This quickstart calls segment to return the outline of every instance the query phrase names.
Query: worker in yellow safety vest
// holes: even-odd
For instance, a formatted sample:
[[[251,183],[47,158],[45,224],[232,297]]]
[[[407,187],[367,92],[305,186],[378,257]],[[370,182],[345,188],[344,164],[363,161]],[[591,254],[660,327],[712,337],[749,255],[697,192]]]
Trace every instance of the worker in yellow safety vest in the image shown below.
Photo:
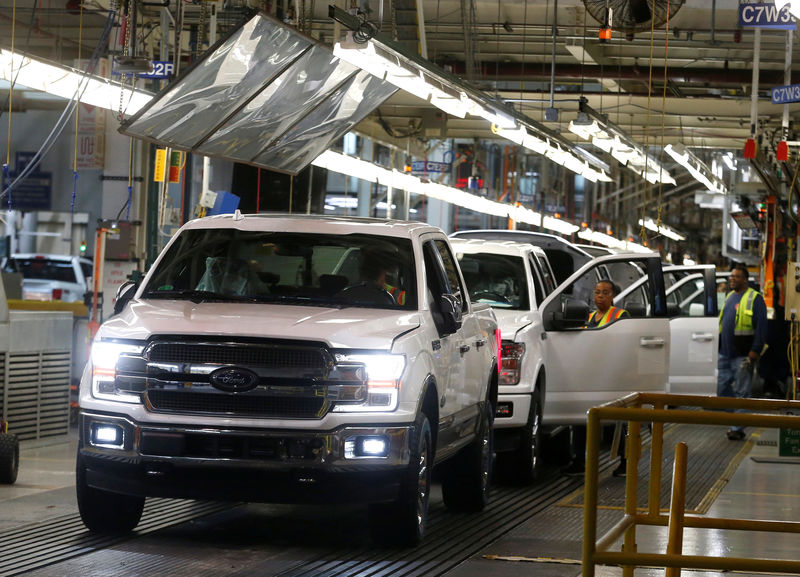
[[[625,309],[613,306],[613,299],[619,291],[617,286],[612,281],[603,279],[597,282],[594,291],[594,301],[596,308],[589,316],[586,324],[584,328],[599,328],[611,323],[621,318],[630,318],[630,314]]]
[[[762,295],[749,286],[749,273],[745,265],[736,265],[731,272],[729,282],[731,290],[728,294],[719,316],[719,344],[717,396],[747,398],[751,396],[751,383],[756,364],[764,348],[767,332],[767,315],[765,302]],[[742,440],[746,436],[743,427],[735,426],[728,429],[727,436],[729,440]]]

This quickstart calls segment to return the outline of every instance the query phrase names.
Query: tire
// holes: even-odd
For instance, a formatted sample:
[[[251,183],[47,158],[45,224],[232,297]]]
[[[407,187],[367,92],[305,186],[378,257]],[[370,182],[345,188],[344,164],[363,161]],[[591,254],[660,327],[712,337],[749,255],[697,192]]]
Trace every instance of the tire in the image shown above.
[[[520,430],[519,447],[513,451],[501,454],[504,478],[510,482],[521,484],[529,484],[536,480],[541,464],[541,458],[543,438],[542,431],[542,407],[538,389],[532,396],[527,425]]]
[[[14,484],[17,478],[19,463],[19,443],[16,434],[0,433],[0,484]]]
[[[399,499],[392,503],[371,504],[369,511],[371,533],[374,540],[384,545],[407,547],[417,545],[423,539],[427,524],[433,462],[433,450],[431,430],[429,420],[425,414],[420,413],[415,420],[413,435],[410,441],[410,463],[401,484],[401,493]]]
[[[85,526],[92,532],[107,534],[120,534],[132,531],[139,522],[144,508],[145,498],[120,494],[89,487],[86,481],[86,468],[80,455],[77,459],[76,474],[76,489],[78,506],[81,518]]]
[[[452,459],[447,465],[442,482],[443,499],[449,510],[456,512],[477,512],[483,510],[488,501],[494,454],[493,437],[493,406],[488,400],[484,406],[478,435],[475,441]]]

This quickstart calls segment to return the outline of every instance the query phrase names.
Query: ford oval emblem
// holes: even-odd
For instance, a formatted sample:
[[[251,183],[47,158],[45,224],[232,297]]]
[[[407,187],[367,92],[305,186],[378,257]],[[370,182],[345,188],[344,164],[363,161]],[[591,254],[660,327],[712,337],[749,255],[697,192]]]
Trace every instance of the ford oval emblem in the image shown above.
[[[238,393],[250,391],[257,387],[259,379],[258,375],[252,371],[243,368],[225,367],[213,371],[209,376],[209,380],[214,387],[225,392]]]

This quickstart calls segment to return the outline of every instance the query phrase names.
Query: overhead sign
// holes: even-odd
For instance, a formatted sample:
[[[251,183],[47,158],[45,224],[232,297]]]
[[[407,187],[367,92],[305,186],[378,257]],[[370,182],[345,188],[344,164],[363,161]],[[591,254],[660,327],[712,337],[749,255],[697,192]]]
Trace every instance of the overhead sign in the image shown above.
[[[771,90],[771,100],[773,104],[784,104],[794,102],[800,102],[800,84],[774,87]]]
[[[792,30],[797,27],[792,16],[788,9],[788,4],[780,10],[772,3],[747,3],[745,4],[739,4],[738,15],[739,13],[739,26],[743,27]]]
[[[161,79],[167,79],[174,74],[174,63],[171,61],[153,61],[153,71],[148,73],[137,73],[136,76],[140,78]]]
[[[420,160],[418,161],[412,161],[412,173],[440,173],[449,172],[450,168],[450,163]]]

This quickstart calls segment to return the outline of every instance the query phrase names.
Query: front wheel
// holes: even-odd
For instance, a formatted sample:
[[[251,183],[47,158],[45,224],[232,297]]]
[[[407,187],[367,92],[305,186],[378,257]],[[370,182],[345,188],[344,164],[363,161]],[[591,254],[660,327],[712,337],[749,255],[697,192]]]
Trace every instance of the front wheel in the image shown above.
[[[89,486],[86,480],[86,468],[80,455],[77,459],[76,474],[76,489],[78,506],[81,518],[85,526],[91,531],[97,533],[117,534],[126,533],[133,530],[139,522],[144,508],[145,498],[136,496],[125,495],[97,489]]]
[[[530,409],[526,425],[520,430],[519,447],[513,451],[501,455],[503,463],[503,469],[507,477],[515,483],[527,484],[535,481],[541,464],[542,441],[541,423],[542,419],[542,407],[539,390],[532,394]]]
[[[429,420],[425,414],[420,413],[415,420],[413,436],[410,442],[410,461],[401,483],[401,491],[399,499],[392,503],[371,504],[369,511],[371,532],[376,541],[386,545],[403,546],[414,546],[423,540],[427,523],[433,461],[432,435]]]
[[[487,401],[483,408],[479,429],[479,433],[475,441],[452,459],[446,466],[445,474],[442,481],[443,498],[446,506],[452,511],[471,512],[482,511],[488,502],[490,481],[493,463],[493,405]]]
[[[0,433],[0,484],[12,484],[17,480],[19,461],[19,443],[16,435],[8,433]]]

